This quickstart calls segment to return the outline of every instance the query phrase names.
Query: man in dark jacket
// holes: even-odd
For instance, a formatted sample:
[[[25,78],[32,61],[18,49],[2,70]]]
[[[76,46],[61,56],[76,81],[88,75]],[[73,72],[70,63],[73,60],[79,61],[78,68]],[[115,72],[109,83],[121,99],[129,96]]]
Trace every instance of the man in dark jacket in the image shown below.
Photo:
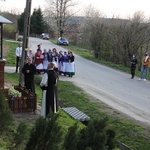
[[[28,59],[28,63],[25,64],[22,69],[22,73],[24,74],[24,82],[26,89],[31,90],[31,92],[35,93],[35,89],[34,76],[36,73],[36,68],[34,64],[31,62],[33,61],[32,58],[29,57]]]
[[[134,54],[131,59],[131,79],[134,79],[136,66],[137,62],[137,60]]]

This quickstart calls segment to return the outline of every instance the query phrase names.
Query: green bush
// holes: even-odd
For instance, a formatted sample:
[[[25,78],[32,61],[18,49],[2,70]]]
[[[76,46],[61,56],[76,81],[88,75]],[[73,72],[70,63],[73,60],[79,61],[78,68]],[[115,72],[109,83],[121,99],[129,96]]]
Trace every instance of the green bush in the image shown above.
[[[106,124],[107,120],[105,119],[101,120],[96,120],[92,122],[90,122],[88,126],[86,127],[88,128],[83,129],[80,134],[80,139],[78,143],[78,150],[84,150],[88,149],[95,150],[102,150],[106,149],[107,145],[106,146],[107,141],[107,137],[105,127],[106,129]]]
[[[21,122],[21,124],[20,122],[16,130],[14,128],[14,131],[12,133],[12,138],[10,144],[9,146],[8,144],[8,149],[11,149],[9,150],[14,149],[20,150],[24,149],[25,145],[26,145],[27,141],[29,138],[29,133],[30,131],[28,126],[25,122]]]
[[[11,33],[17,32],[16,28],[12,25],[11,24],[8,24],[4,25],[4,33],[5,31]]]
[[[79,141],[79,136],[77,123],[75,124],[73,125],[75,126],[70,127],[68,130],[68,132],[65,138],[64,144],[65,150],[77,150],[77,144]]]
[[[36,121],[35,125],[31,131],[30,138],[27,144],[25,149],[28,150],[39,150],[43,148],[43,149],[48,150],[52,149],[53,150],[61,150],[60,145],[62,141],[62,133],[61,128],[57,122],[58,116],[59,115],[56,115],[50,118],[47,118],[39,117]]]
[[[4,38],[16,40],[16,35],[17,31],[15,27],[14,26],[10,24],[6,24],[5,26],[4,24],[3,36]]]
[[[115,137],[115,131],[111,129],[107,129],[107,118],[106,118],[99,120],[95,120],[89,123],[86,127],[79,131],[78,130],[77,124],[76,124],[72,127],[70,127],[66,136],[64,144],[65,150],[104,150],[106,149],[111,150],[115,148],[115,142],[116,144]]]
[[[6,99],[2,90],[0,90],[0,135],[5,132],[7,132],[7,130],[11,125],[13,122],[13,117],[11,111],[8,106],[8,100]]]

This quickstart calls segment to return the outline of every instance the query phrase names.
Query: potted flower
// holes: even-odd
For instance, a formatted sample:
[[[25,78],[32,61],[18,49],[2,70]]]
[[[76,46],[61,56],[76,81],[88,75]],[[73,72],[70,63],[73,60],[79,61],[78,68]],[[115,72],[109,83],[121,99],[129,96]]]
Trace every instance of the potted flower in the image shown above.
[[[12,98],[16,98],[21,97],[21,93],[18,91],[14,89],[15,88],[11,86],[9,87],[8,96]]]
[[[14,113],[18,113],[20,109],[22,101],[21,94],[20,92],[14,89],[14,87],[10,86],[8,86],[8,94],[9,100],[8,98],[9,102],[8,100],[9,107]]]

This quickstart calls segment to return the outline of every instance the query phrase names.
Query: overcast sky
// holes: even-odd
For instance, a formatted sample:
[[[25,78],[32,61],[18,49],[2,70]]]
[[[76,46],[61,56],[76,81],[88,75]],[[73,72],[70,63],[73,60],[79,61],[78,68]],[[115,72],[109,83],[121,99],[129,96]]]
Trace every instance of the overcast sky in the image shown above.
[[[131,16],[132,16],[134,12],[139,11],[144,12],[145,16],[148,18],[150,18],[150,0],[73,0],[78,2],[78,7],[80,10],[84,10],[84,8],[88,7],[90,4],[95,8],[99,10],[104,13],[107,17],[118,16],[124,18],[130,15]],[[5,2],[0,2],[0,7],[1,5],[2,10],[9,10],[13,11],[22,12],[24,9],[26,5],[26,0],[5,0]],[[32,0],[32,11],[34,8],[38,8],[39,6],[43,9],[45,5],[45,0]],[[83,14],[82,12],[81,14]]]

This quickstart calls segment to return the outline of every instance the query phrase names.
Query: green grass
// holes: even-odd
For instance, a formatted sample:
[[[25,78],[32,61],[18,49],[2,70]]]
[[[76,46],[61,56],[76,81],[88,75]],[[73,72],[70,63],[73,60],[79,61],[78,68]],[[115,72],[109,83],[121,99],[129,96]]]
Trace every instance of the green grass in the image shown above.
[[[109,114],[105,113],[105,109],[112,109],[107,106],[97,101],[88,95],[82,90],[81,89],[70,82],[64,82],[59,80],[58,83],[58,95],[59,99],[63,101],[67,106],[72,106],[77,108],[83,112],[90,116],[91,120],[98,118],[102,118],[107,117],[108,119],[108,128],[113,128],[116,132],[116,139],[128,145],[131,149],[138,150],[146,150],[150,149],[150,133],[142,127],[136,124],[135,123],[120,117],[116,117],[118,116],[116,114],[115,117],[110,116]],[[68,128],[68,126],[73,124],[72,120],[68,115],[64,113],[61,118],[59,123],[64,125],[64,126]],[[39,89],[39,85],[41,78],[42,77],[37,76],[35,77],[36,83],[36,91],[38,99],[38,103],[41,104],[41,99],[42,93],[40,87]],[[79,50],[78,48],[77,52],[75,51],[75,47],[69,46],[71,47],[67,47],[72,50],[76,53],[78,53],[78,50],[81,56],[86,56],[86,58],[92,60],[92,61],[96,61],[91,54],[87,54],[87,52],[83,50]],[[5,73],[5,77],[16,84],[18,83],[18,74],[11,74]],[[122,68],[119,64],[116,68],[116,64],[113,64],[112,67],[117,69]],[[123,69],[127,72],[130,71],[128,67]],[[106,62],[105,65],[109,65],[109,62]],[[116,113],[120,114],[118,112],[114,112]]]
[[[89,116],[90,116],[91,120],[92,120],[97,118],[98,119],[106,117],[108,118],[108,128],[113,128],[116,132],[116,138],[130,147],[130,148],[140,150],[138,149],[145,150],[150,149],[150,142],[149,144],[150,137],[146,139],[146,134],[144,128],[141,127],[130,121],[128,121],[122,118],[117,118],[119,117],[114,118],[110,116],[103,111],[105,109],[109,109],[108,107],[94,100],[90,97],[82,90],[78,87],[74,86],[72,83],[68,82],[60,81],[59,79],[58,84],[58,96],[60,100],[64,102],[67,106],[73,106],[77,108]],[[65,129],[64,133],[66,133],[67,132],[67,128],[75,123],[75,120],[70,119],[68,115],[63,112],[60,117],[59,122]],[[17,74],[12,76],[7,73],[6,72],[5,77],[8,79],[15,82],[17,85],[17,78],[18,80]],[[36,92],[38,92],[37,96],[41,99],[42,94],[41,90],[37,84],[36,85]],[[41,79],[41,77],[37,76],[36,83],[38,83]],[[38,99],[38,100],[39,105],[42,101]]]
[[[145,138],[144,132],[145,132],[143,128],[130,121],[128,121],[122,118],[114,118],[110,116],[103,112],[104,107],[103,106],[103,105],[98,102],[93,102],[92,96],[91,98],[79,88],[74,86],[73,84],[69,82],[65,82],[59,81],[58,86],[59,92],[59,98],[68,106],[74,106],[85,113],[89,116],[90,116],[91,120],[98,118],[108,117],[109,119],[108,123],[108,127],[115,129],[115,130],[117,134],[116,138],[122,142],[123,142],[129,146],[133,149],[139,149],[143,150],[150,149],[150,145],[149,141]],[[140,142],[139,144],[139,140],[140,138]],[[66,90],[61,90],[64,89]]]
[[[16,46],[17,48],[18,44],[14,42],[9,42],[4,40],[4,45],[8,46],[6,48],[7,52],[8,51],[5,60],[6,58],[6,66],[15,66],[16,62],[16,54],[15,56]]]

